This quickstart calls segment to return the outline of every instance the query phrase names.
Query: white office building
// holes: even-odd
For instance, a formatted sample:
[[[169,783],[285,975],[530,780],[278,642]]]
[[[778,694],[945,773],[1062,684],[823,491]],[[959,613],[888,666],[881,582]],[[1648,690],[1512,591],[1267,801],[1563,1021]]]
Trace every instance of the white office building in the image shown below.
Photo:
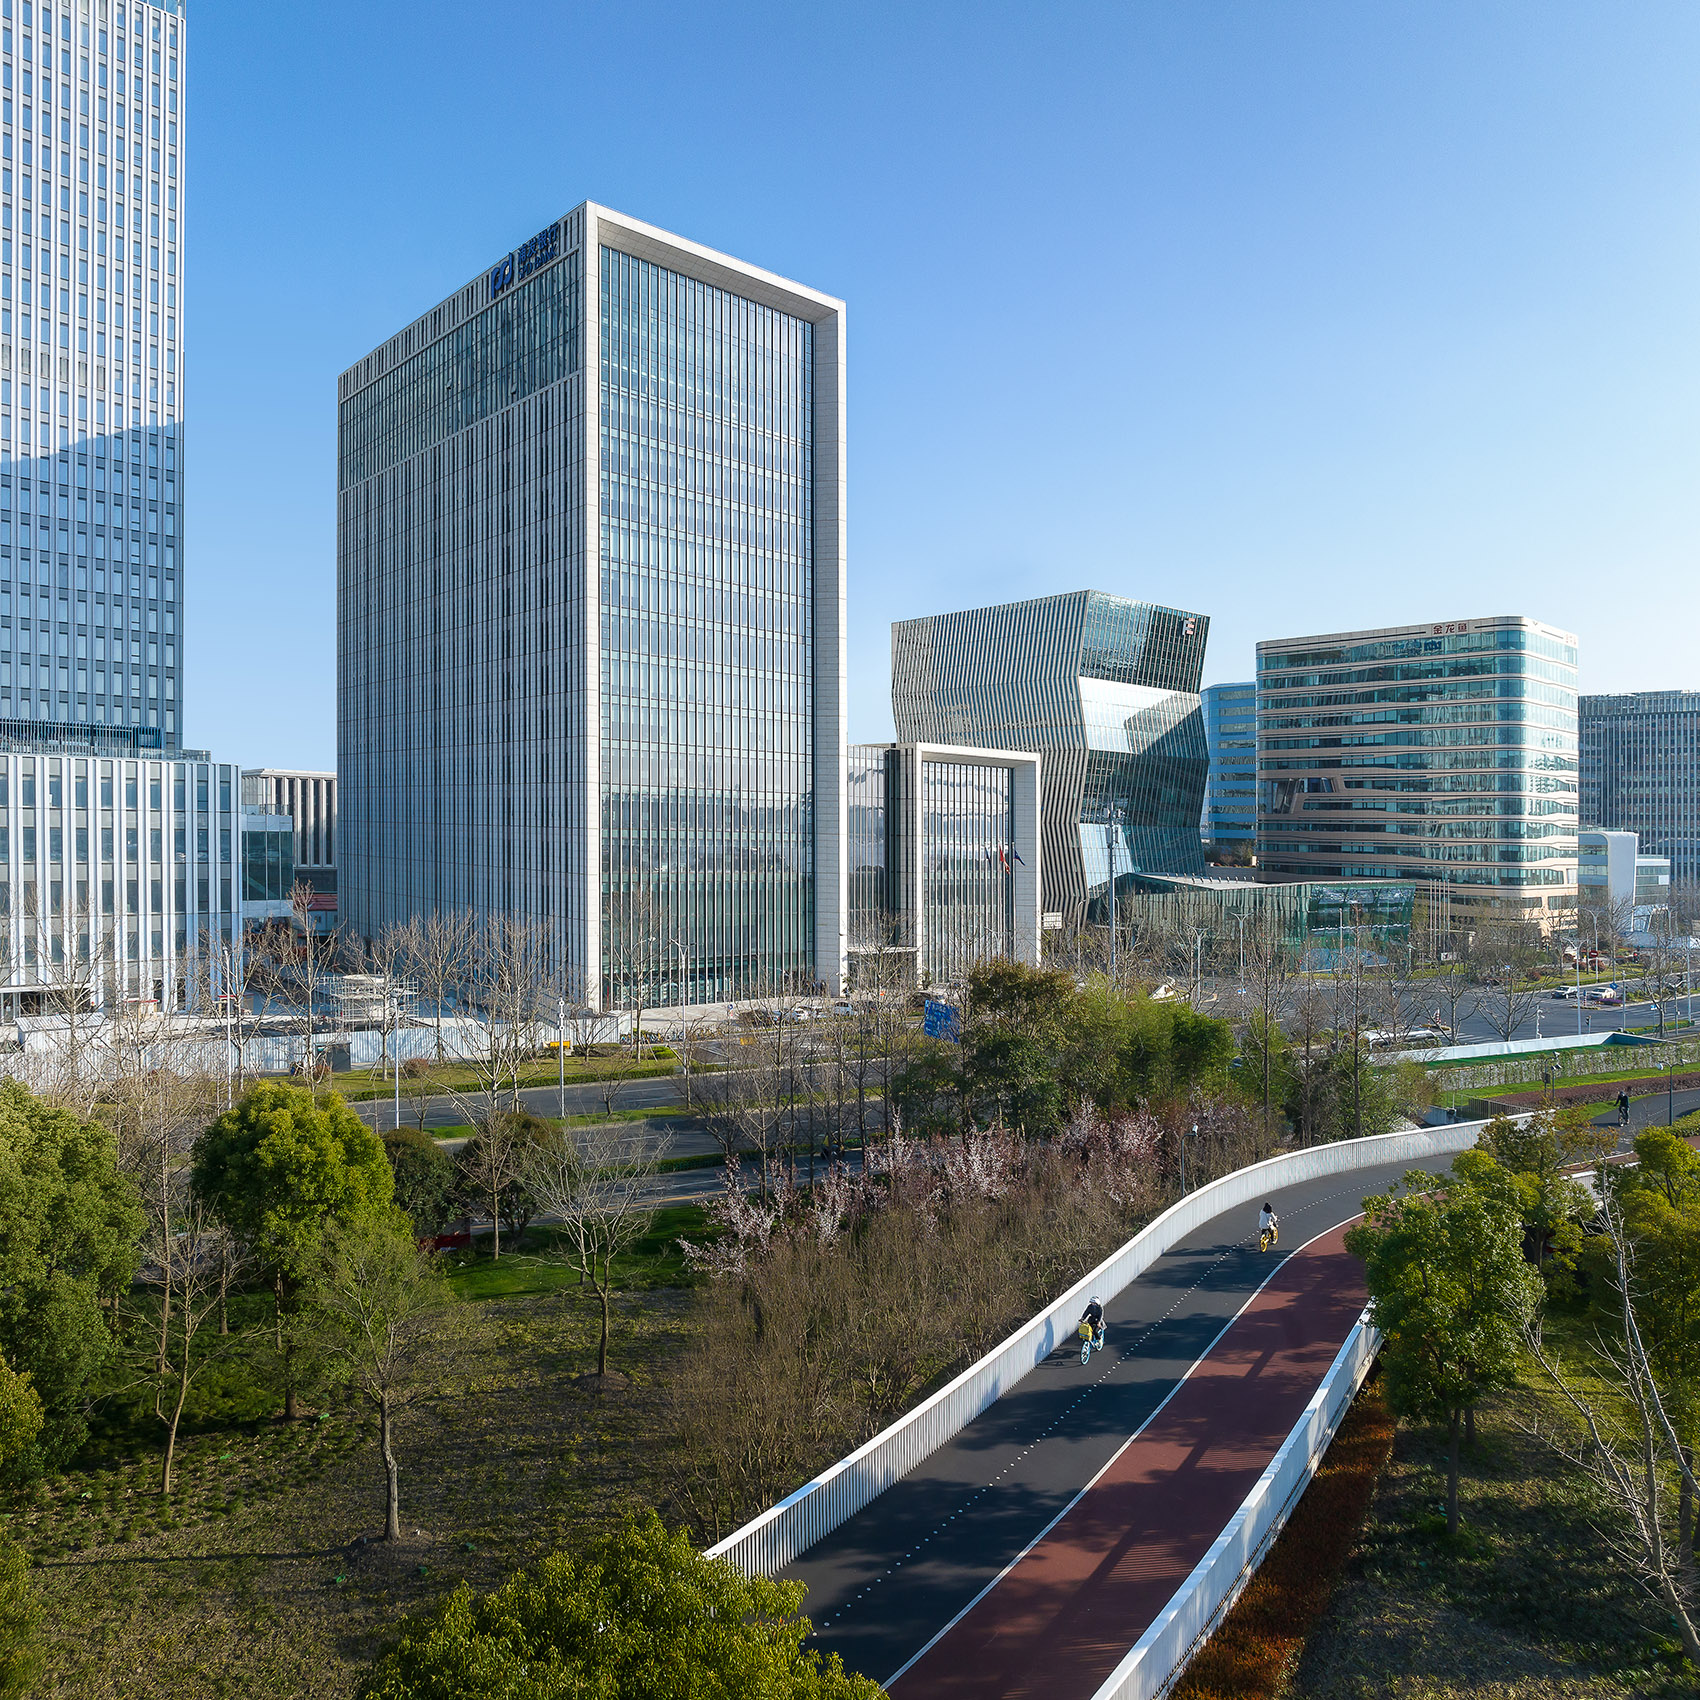
[[[850,966],[853,985],[947,985],[987,959],[1005,957],[1036,966],[1041,961],[1042,913],[1041,757],[1034,753],[922,744],[851,745],[848,750],[847,843]]]
[[[121,1000],[181,1009],[201,1001],[222,949],[239,946],[240,864],[236,770],[193,751],[165,760],[114,754],[109,735],[98,732],[45,751],[15,749],[0,753],[0,1017],[55,1013],[69,996],[105,1009]]]
[[[845,512],[843,303],[750,265],[589,203],[549,224],[348,370],[340,379],[338,533],[340,900],[349,931],[370,938],[386,923],[433,909],[530,916],[544,924],[575,997],[602,1007],[631,1001],[637,977],[650,1004],[726,1001],[778,984],[839,988],[845,955],[843,839]]]

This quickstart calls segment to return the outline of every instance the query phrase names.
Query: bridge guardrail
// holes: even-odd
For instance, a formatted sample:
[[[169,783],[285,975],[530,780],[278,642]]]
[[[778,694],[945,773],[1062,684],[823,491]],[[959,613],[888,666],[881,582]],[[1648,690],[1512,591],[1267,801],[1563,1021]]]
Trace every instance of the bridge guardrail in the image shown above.
[[[1313,1397],[1245,1501],[1170,1601],[1098,1690],[1092,1700],[1162,1700],[1182,1674],[1195,1651],[1208,1638],[1248,1584],[1308,1484],[1373,1362],[1380,1341],[1365,1312],[1358,1320]]]
[[[774,1574],[848,1520],[953,1437],[1047,1357],[1072,1331],[1089,1295],[1112,1298],[1191,1232],[1224,1210],[1255,1201],[1287,1185],[1394,1162],[1415,1162],[1471,1148],[1482,1123],[1461,1123],[1322,1145],[1268,1159],[1226,1175],[1179,1200],[1022,1327],[881,1433],[708,1550],[708,1556],[727,1559],[746,1574]]]

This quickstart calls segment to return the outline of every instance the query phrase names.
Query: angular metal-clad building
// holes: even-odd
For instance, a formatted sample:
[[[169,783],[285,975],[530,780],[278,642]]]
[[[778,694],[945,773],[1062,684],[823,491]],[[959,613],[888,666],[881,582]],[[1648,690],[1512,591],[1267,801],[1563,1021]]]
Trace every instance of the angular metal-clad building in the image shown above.
[[[574,996],[605,1007],[641,992],[650,1004],[723,1001],[782,984],[840,986],[844,956],[845,323],[843,302],[588,202],[548,226],[348,370],[340,379],[338,537],[340,893],[344,917],[358,935],[427,910],[528,916],[544,924]]]
[[[1123,890],[1136,872],[1202,873],[1199,819],[1209,765],[1199,693],[1209,623],[1207,616],[1086,591],[894,623],[892,666],[893,710],[899,742],[951,744],[1037,752],[1042,756],[1044,908],[1063,915],[1106,897],[1112,877]]]

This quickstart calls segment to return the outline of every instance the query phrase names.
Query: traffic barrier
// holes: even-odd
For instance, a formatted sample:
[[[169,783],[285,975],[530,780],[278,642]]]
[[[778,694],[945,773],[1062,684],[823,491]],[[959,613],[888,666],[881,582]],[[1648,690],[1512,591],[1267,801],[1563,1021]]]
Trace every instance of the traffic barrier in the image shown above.
[[[1080,1310],[1092,1294],[1111,1299],[1175,1245],[1220,1212],[1258,1200],[1286,1186],[1395,1162],[1419,1162],[1471,1148],[1481,1124],[1457,1124],[1321,1145],[1267,1160],[1230,1173],[1185,1196],[1009,1337],[912,1410],[842,1460],[709,1549],[708,1556],[727,1559],[746,1574],[773,1575],[849,1519],[952,1438],[1073,1335]]]
[[[1204,1557],[1094,1696],[1092,1700],[1160,1700],[1180,1678],[1195,1651],[1208,1638],[1248,1584],[1311,1479],[1373,1362],[1380,1341],[1365,1312],[1354,1326],[1319,1387],[1262,1476]]]

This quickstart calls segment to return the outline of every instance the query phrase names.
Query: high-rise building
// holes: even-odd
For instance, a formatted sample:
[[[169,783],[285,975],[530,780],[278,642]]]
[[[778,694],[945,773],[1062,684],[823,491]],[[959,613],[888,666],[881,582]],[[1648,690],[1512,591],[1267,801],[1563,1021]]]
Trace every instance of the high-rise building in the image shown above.
[[[50,740],[66,725],[126,726],[136,752],[173,752],[181,744],[183,305],[181,301],[182,137],[186,22],[179,3],[23,4],[17,0],[0,43],[6,95],[0,115],[0,203],[6,211],[0,254],[0,729],[10,740]]]
[[[530,916],[546,927],[563,968],[587,1004],[626,1003],[640,979],[649,1003],[730,1000],[778,983],[839,985],[844,957],[845,310],[841,301],[588,202],[540,231],[348,370],[339,383],[339,875],[344,919],[358,935],[429,909]]]
[[[992,956],[1037,964],[1041,955],[1040,758],[1032,754],[973,748],[891,744],[848,747],[847,848],[850,964],[853,984],[946,984]]]
[[[1202,714],[1209,760],[1207,785],[1200,828],[1201,839],[1217,853],[1253,852],[1257,833],[1257,714],[1255,681],[1213,685],[1201,691]]]
[[[1112,876],[1121,890],[1136,872],[1203,872],[1199,825],[1208,761],[1198,694],[1209,621],[1205,616],[1085,591],[900,622],[892,627],[892,697],[898,740],[1038,752],[1043,756],[1044,909],[1062,916],[1105,898]]]
[[[1669,858],[1673,878],[1684,883],[1700,880],[1700,691],[1653,691],[1615,695],[1587,695],[1580,698],[1581,820],[1589,826],[1636,832],[1642,853]]]
[[[1575,636],[1524,617],[1498,617],[1259,642],[1259,868],[1306,879],[1370,876],[1443,883],[1461,920],[1496,913],[1548,923],[1575,906],[1577,885],[1577,653]]]
[[[0,34],[0,631],[0,786],[11,807],[0,819],[0,1011],[48,1010],[74,986],[90,1001],[188,1002],[209,983],[215,949],[237,947],[241,876],[234,770],[183,746],[183,203],[187,25],[181,0],[11,1]]]

